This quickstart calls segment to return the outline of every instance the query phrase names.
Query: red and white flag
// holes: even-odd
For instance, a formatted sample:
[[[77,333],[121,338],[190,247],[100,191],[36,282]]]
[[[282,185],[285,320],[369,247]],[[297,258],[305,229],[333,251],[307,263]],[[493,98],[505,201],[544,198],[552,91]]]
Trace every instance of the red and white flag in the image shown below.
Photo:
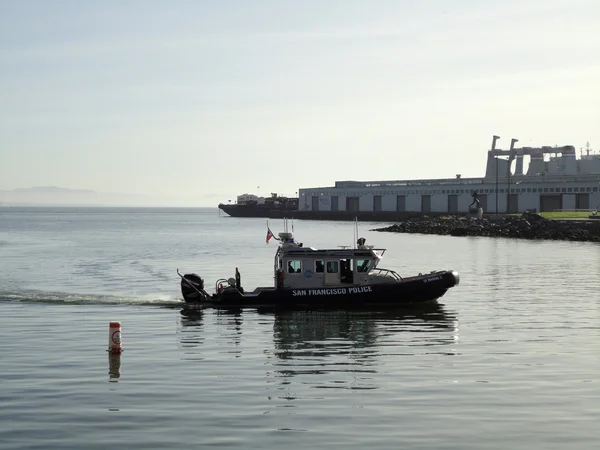
[[[274,237],[274,236],[270,229],[268,228],[267,234],[266,237],[266,244],[268,244],[270,239]]]

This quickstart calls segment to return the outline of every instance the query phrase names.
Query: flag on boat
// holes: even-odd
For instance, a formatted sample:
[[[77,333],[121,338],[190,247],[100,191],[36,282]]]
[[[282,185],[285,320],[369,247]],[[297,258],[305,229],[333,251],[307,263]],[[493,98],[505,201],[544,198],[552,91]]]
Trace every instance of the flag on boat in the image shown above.
[[[273,238],[279,241],[280,239],[275,236],[270,229],[269,225],[268,224],[268,219],[266,224],[267,226],[266,244],[268,244],[270,239]]]
[[[271,231],[269,227],[267,232],[266,239],[266,244],[268,244],[270,239],[274,237],[273,233]]]

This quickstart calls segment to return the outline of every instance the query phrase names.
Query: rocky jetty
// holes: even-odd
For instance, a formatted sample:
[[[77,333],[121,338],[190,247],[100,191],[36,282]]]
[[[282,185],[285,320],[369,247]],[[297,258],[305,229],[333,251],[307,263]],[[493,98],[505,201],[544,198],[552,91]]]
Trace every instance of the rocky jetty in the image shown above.
[[[415,218],[386,227],[372,230],[390,232],[431,234],[457,236],[477,236],[528,239],[560,240],[600,242],[600,221],[584,220],[561,220],[547,219],[538,214],[525,214],[521,215],[496,217],[492,216],[479,219],[475,217],[447,216],[441,217],[430,217],[426,216]]]

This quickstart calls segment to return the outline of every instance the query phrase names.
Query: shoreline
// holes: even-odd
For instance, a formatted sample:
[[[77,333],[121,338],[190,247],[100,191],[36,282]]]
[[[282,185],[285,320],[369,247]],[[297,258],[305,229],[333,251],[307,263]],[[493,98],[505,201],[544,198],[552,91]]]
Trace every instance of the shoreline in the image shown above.
[[[406,220],[387,227],[373,229],[370,231],[445,235],[457,237],[471,236],[490,237],[500,237],[514,239],[541,240],[554,240],[588,242],[600,242],[600,220],[584,219],[547,219],[538,214],[532,214],[524,213],[523,215],[505,216],[492,216],[479,219],[475,217],[455,216],[432,217],[426,216]]]

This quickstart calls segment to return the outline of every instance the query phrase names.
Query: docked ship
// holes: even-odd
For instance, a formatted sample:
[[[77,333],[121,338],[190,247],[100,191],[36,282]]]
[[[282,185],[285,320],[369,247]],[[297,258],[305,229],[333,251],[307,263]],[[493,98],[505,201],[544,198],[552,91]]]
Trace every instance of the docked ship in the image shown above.
[[[271,193],[271,197],[262,197],[252,194],[246,194],[238,195],[235,203],[219,203],[218,208],[227,214],[233,217],[251,217],[280,218],[291,217],[291,213],[298,211],[298,198],[281,196],[276,193]]]
[[[336,181],[332,187],[300,188],[298,199],[294,199],[289,208],[274,209],[238,208],[239,212],[254,210],[248,217],[283,217],[301,219],[383,221],[403,220],[409,217],[426,215],[467,214],[471,213],[475,201],[485,214],[509,214],[530,211],[542,212],[557,211],[585,211],[598,210],[600,206],[600,156],[591,150],[589,143],[582,149],[578,159],[576,149],[573,145],[530,147],[516,147],[517,139],[512,139],[508,150],[497,147],[498,136],[493,136],[491,149],[487,151],[486,176],[477,178],[465,178],[458,174],[454,178],[433,179],[366,181]],[[231,215],[243,215],[236,210]],[[523,170],[527,161],[527,171]]]

